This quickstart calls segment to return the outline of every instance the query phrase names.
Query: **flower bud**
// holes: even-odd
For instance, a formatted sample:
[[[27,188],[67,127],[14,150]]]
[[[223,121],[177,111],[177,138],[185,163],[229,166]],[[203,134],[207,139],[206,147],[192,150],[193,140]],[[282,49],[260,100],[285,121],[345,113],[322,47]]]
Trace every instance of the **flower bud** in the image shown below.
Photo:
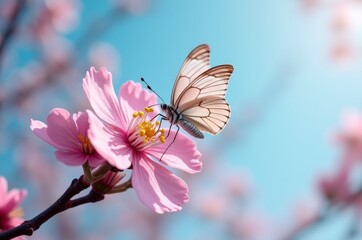
[[[115,186],[124,178],[125,174],[124,172],[118,172],[108,171],[103,178],[93,183],[92,186],[93,190],[98,193],[102,194],[106,194],[112,190],[114,186]]]

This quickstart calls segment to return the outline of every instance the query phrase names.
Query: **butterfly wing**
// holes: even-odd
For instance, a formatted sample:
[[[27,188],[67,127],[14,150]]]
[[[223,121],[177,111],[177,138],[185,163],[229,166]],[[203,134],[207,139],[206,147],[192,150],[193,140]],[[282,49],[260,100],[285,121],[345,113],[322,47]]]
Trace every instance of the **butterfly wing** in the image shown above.
[[[176,102],[179,98],[181,93],[201,74],[210,68],[209,60],[210,52],[208,45],[204,44],[199,46],[192,50],[186,58],[180,70],[173,87],[171,98],[171,104],[176,107]]]
[[[198,98],[187,103],[181,106],[178,110],[181,115],[181,119],[185,119],[191,123],[201,131],[208,132],[212,134],[218,134],[225,126],[229,119],[230,115],[230,109],[229,105],[224,98],[221,98],[217,96],[209,96],[207,97]]]
[[[202,73],[182,91],[178,98],[177,98],[174,107],[178,108],[185,104],[198,98],[204,98],[202,97],[212,96],[222,98],[224,98],[226,93],[229,79],[233,71],[233,65],[220,65],[209,69]]]

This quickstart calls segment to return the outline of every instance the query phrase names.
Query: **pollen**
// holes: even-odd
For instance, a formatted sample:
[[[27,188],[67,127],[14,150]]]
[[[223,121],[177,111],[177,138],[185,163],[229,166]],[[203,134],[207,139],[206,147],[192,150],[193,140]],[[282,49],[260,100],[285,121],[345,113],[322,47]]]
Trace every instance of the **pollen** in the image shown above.
[[[151,107],[147,107],[143,110],[145,110],[145,112],[150,113],[148,112],[152,112],[155,110]]]
[[[8,216],[11,218],[19,217],[23,217],[24,216],[24,212],[23,212],[22,208],[18,208],[14,209],[14,210],[10,212]]]
[[[153,119],[149,120],[148,114],[154,111],[152,107],[147,107],[142,111],[138,111],[133,113],[133,118],[128,128],[128,139],[131,145],[138,150],[146,149],[148,147],[165,143],[165,130],[159,125],[161,125],[160,121],[154,120]]]
[[[154,123],[146,121],[143,121],[142,123],[138,125],[139,131],[139,135],[145,138],[143,139],[147,141],[148,141],[155,135],[156,131],[156,125]]]
[[[85,137],[81,134],[79,134],[78,137],[80,139],[81,143],[82,150],[84,154],[91,155],[93,154],[95,150],[94,149],[88,137]]]

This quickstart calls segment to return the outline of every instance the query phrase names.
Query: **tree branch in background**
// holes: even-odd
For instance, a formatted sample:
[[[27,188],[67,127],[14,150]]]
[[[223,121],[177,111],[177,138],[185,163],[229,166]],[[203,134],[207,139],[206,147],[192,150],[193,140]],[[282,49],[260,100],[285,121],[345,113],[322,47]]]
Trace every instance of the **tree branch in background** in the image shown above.
[[[340,213],[347,208],[353,204],[357,201],[361,199],[362,195],[362,188],[361,188],[355,192],[348,197],[345,202],[337,204],[330,203],[325,208],[321,210],[322,211],[309,221],[304,223],[304,224],[297,226],[288,233],[281,239],[284,240],[296,240],[301,239],[302,235],[303,235],[315,228],[320,224],[334,217],[335,215]],[[358,233],[354,232],[349,233],[354,235],[353,236]]]
[[[51,68],[45,60],[43,63],[46,71],[41,79],[31,84],[26,87],[22,87],[18,89],[15,89],[12,93],[8,94],[2,98],[0,98],[0,110],[6,105],[10,106],[17,105],[23,101],[27,99],[37,92],[42,90],[47,87],[59,81],[61,75],[67,72],[68,69],[77,61],[79,56],[80,56],[79,52],[82,51],[88,47],[90,42],[93,42],[89,39],[95,39],[106,32],[113,25],[120,19],[124,18],[127,14],[126,10],[120,7],[119,8],[113,9],[108,12],[100,17],[89,25],[87,29],[79,39],[80,40],[75,41],[74,46],[77,51],[74,55],[69,57],[68,61],[58,69]]]
[[[1,71],[1,63],[4,55],[4,51],[6,48],[8,43],[9,43],[12,36],[15,32],[18,25],[18,21],[21,14],[26,5],[26,1],[24,0],[18,0],[8,22],[8,24],[1,38],[0,39],[0,73]]]

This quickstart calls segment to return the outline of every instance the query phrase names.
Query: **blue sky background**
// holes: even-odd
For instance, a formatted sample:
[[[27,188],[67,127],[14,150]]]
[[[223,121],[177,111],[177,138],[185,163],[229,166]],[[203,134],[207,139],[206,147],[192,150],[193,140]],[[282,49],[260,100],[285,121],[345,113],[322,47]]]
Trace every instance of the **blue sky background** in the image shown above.
[[[312,201],[317,198],[316,189],[316,180],[320,173],[331,171],[337,166],[338,152],[329,139],[331,135],[340,125],[340,116],[346,108],[361,108],[362,70],[358,59],[348,66],[340,66],[331,61],[328,53],[331,42],[330,13],[329,9],[314,9],[307,12],[303,11],[300,1],[280,0],[268,1],[256,0],[194,1],[190,0],[178,1],[157,0],[144,14],[130,16],[124,21],[115,22],[113,28],[96,40],[111,44],[118,52],[121,58],[119,69],[113,74],[115,89],[130,78],[136,81],[142,76],[167,101],[170,96],[174,80],[185,57],[197,45],[207,43],[211,49],[211,65],[232,64],[235,69],[230,81],[227,98],[233,112],[228,127],[233,126],[237,136],[229,146],[220,140],[228,137],[222,133],[197,142],[204,151],[216,143],[223,155],[216,164],[220,172],[231,168],[234,172],[247,173],[251,180],[254,194],[250,206],[271,221],[279,221],[282,226],[288,222],[293,205],[300,200]],[[173,223],[165,227],[165,239],[187,239],[185,235],[192,239],[200,228],[215,233],[210,239],[220,239],[217,224],[195,217],[186,204],[186,209],[172,218]],[[350,220],[347,216],[329,222],[321,227],[322,231],[314,231],[304,239],[341,239]],[[110,6],[97,1],[83,2],[80,29],[66,36],[71,40],[76,40],[99,12],[106,12]],[[12,179],[16,166],[8,161],[1,160],[0,174]],[[27,126],[29,119],[18,119],[16,126],[30,132]],[[16,150],[10,148],[0,154],[1,159],[11,158]],[[254,121],[244,125],[239,122],[254,111]],[[19,62],[26,61],[34,53],[23,50]],[[129,239],[121,231],[111,239]],[[197,194],[197,190],[190,184],[191,193],[190,203]],[[87,50],[79,50],[80,58],[87,58]],[[32,116],[37,119],[45,119],[48,109],[44,114]],[[81,64],[79,67],[83,72],[91,66]],[[204,166],[208,165],[208,159],[204,159]],[[81,79],[73,84],[81,85]],[[19,182],[16,187],[23,186]]]

